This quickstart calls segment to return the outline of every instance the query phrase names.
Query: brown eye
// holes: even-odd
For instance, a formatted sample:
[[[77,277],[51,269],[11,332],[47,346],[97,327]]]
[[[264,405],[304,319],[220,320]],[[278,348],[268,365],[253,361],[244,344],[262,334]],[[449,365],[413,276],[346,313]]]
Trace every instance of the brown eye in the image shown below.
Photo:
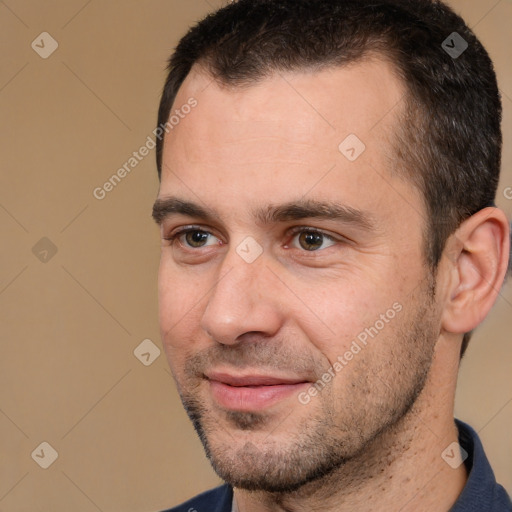
[[[299,236],[299,242],[302,248],[306,250],[311,251],[315,250],[322,246],[323,241],[324,237],[321,233],[315,232],[311,232],[303,231]]]
[[[318,252],[319,249],[324,249],[336,244],[336,239],[320,231],[312,229],[299,228],[293,231],[293,239],[297,238],[299,244],[293,243],[294,247],[310,252]]]
[[[203,231],[197,230],[190,230],[183,234],[187,244],[195,248],[199,247],[203,247],[208,238],[209,233]]]
[[[179,242],[183,249],[198,249],[212,245],[221,244],[221,243],[211,232],[201,229],[193,227],[188,227],[177,231],[173,234],[163,238],[173,246],[178,242]]]

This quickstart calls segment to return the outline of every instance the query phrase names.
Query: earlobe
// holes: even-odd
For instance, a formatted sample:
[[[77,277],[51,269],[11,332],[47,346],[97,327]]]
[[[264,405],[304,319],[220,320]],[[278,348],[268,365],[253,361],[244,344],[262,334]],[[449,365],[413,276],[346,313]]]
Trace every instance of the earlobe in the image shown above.
[[[509,223],[503,211],[497,208],[488,207],[481,210],[464,221],[447,242],[446,250],[450,252],[454,277],[451,281],[443,314],[443,328],[448,332],[460,334],[471,331],[481,323],[492,307],[502,286],[507,271],[510,249]]]

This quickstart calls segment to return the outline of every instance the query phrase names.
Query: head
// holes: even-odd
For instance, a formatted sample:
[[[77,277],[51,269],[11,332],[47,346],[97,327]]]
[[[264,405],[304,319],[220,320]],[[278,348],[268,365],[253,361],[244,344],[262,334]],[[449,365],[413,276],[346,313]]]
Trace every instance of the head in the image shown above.
[[[157,140],[157,163],[161,185],[153,216],[162,225],[163,244],[159,283],[161,336],[183,401],[216,470],[223,478],[241,487],[279,491],[295,489],[326,474],[362,452],[372,441],[407,415],[426,387],[440,336],[457,347],[457,358],[464,353],[471,331],[490,308],[505,273],[508,237],[502,215],[492,208],[499,176],[501,148],[501,105],[493,67],[487,53],[462,19],[440,2],[428,0],[240,0],[205,18],[187,33],[172,56],[159,110],[159,126],[169,126],[165,139]],[[468,255],[472,247],[476,253],[494,237],[500,241],[496,265],[476,264]],[[443,41],[455,31],[469,44],[464,53],[455,59],[443,49]],[[479,315],[460,312],[469,306],[469,285],[480,289]],[[180,115],[180,106],[194,104],[191,115]],[[180,122],[165,125],[176,110]]]

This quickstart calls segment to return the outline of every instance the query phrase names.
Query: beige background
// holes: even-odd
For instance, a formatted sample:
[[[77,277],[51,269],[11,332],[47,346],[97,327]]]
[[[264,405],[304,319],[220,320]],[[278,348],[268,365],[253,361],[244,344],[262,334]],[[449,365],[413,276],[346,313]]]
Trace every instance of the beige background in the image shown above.
[[[147,139],[154,127],[167,56],[190,23],[221,4],[221,0],[149,0],[145,1],[55,0],[0,0],[0,120],[2,127],[0,142],[0,334],[0,511],[101,511],[152,512],[168,507],[218,483],[179,401],[163,354],[146,367],[132,353],[142,340],[150,339],[161,348],[157,319],[156,277],[159,254],[158,230],[149,217],[158,186],[153,151],[101,201],[93,197],[93,189],[103,184]],[[478,429],[499,480],[512,492],[512,408],[510,322],[512,311],[511,283],[503,291],[493,311],[474,337],[461,371],[455,414]],[[498,202],[511,218],[512,200],[505,199],[504,190],[512,185],[512,74],[510,66],[512,7],[511,0],[459,0],[451,2],[474,28],[495,61],[503,95],[505,151]],[[50,33],[60,46],[51,56],[44,60],[30,46],[42,31]],[[58,459],[47,469],[40,468],[30,454],[45,440],[58,452]],[[57,247],[57,253],[41,262],[31,249],[45,236]]]

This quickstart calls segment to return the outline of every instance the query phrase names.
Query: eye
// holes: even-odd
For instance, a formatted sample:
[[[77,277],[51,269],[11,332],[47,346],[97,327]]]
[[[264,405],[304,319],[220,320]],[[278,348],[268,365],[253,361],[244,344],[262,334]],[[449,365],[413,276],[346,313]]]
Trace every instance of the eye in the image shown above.
[[[333,245],[337,242],[334,238],[321,231],[311,228],[300,227],[294,230],[292,234],[294,238],[298,235],[299,248],[295,244],[294,247],[303,249],[309,252],[313,252],[318,250],[327,248]],[[328,243],[328,245],[324,244]]]
[[[177,240],[184,249],[198,249],[209,246],[218,245],[222,245],[223,242],[216,237],[211,232],[192,226],[190,226],[179,230],[166,237],[162,238],[167,241],[173,246]],[[297,240],[298,245],[294,240],[291,245],[296,248],[304,250],[308,252],[316,252],[334,245],[338,242],[335,238],[317,229],[309,227],[298,227],[291,231],[292,238]],[[288,245],[284,247],[288,248]]]
[[[209,232],[198,228],[191,227],[179,230],[168,237],[163,237],[173,245],[177,239],[180,243],[180,244],[186,248],[191,248],[195,249],[213,245],[219,245],[222,243]],[[208,238],[211,237],[211,242],[209,243]]]

